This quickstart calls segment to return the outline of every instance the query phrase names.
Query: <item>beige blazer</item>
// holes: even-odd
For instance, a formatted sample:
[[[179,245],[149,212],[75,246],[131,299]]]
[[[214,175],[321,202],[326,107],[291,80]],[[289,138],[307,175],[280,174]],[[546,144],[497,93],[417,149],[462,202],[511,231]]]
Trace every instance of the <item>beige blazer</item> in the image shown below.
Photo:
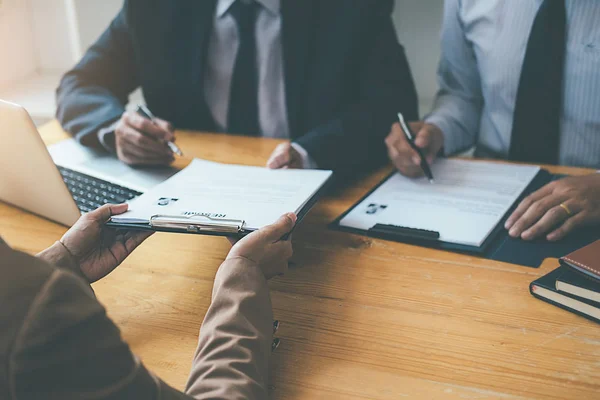
[[[200,330],[198,349],[193,359],[191,371],[185,394],[170,387],[146,369],[122,339],[119,330],[107,316],[104,308],[96,299],[88,283],[71,272],[76,266],[70,261],[64,262],[72,265],[51,265],[38,258],[10,249],[0,238],[0,399],[22,400],[27,399],[61,400],[78,399],[266,399],[272,336],[272,309],[267,283],[259,267],[244,259],[235,259],[223,262],[216,275],[211,304]]]

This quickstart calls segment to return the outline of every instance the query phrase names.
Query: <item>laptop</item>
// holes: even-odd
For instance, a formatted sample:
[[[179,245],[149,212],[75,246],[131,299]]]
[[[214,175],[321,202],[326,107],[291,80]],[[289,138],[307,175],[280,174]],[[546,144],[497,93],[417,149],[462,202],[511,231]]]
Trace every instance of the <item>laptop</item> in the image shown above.
[[[113,156],[103,151],[83,147],[72,139],[63,141],[47,148],[28,113],[23,107],[0,100],[0,200],[64,225],[72,226],[82,214],[94,210],[102,205],[111,203],[116,204],[130,201],[176,173],[176,169],[168,167],[146,168],[134,168],[126,165]]]

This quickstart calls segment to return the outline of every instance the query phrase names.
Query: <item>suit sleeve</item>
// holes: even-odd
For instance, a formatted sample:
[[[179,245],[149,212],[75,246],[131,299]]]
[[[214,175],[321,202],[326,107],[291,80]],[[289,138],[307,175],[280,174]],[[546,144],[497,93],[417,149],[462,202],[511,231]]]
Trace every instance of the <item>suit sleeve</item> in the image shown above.
[[[121,338],[119,330],[107,316],[104,309],[94,297],[89,286],[73,274],[56,269],[40,290],[30,308],[16,340],[9,364],[12,394],[19,399],[96,399],[101,400],[134,399],[190,399],[186,395],[171,388],[148,372]]]
[[[242,258],[225,261],[220,267],[215,279],[211,304],[207,313],[200,332],[198,349],[193,362],[192,370],[187,386],[186,393],[197,399],[210,399],[247,400],[268,398],[268,382],[269,360],[271,352],[273,317],[268,285],[260,268]]]
[[[448,156],[468,149],[475,144],[480,122],[483,103],[480,76],[474,52],[466,37],[460,15],[460,0],[445,0],[444,17],[442,32],[442,53],[438,71],[438,77],[439,89],[432,112],[425,118],[426,122],[431,123],[439,127],[444,134],[444,151]]]
[[[123,8],[107,29],[85,54],[81,61],[70,71],[65,74],[57,90],[57,117],[63,127],[84,145],[95,146],[99,144],[96,134],[101,128],[109,125],[121,117],[128,99],[128,95],[139,86],[139,79],[136,71],[135,54],[128,28],[127,10],[129,2],[125,1]]]
[[[386,149],[384,141],[398,112],[402,112],[408,120],[416,120],[418,116],[417,96],[415,86],[403,48],[398,41],[391,16],[394,2],[386,0],[371,3],[370,7],[372,11],[369,32],[362,47],[366,52],[362,58],[368,61],[361,70],[357,102],[341,112],[339,117],[309,132],[296,140],[312,156],[319,168],[335,170],[339,176],[356,173],[357,167],[372,167],[381,165],[387,161]]]

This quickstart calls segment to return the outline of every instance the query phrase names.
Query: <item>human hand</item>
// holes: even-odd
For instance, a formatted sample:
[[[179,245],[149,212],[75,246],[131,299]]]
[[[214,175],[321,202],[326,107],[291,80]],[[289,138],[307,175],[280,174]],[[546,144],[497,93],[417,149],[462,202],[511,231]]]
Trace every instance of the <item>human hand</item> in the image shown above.
[[[394,123],[389,134],[385,140],[388,151],[389,158],[397,169],[404,175],[410,177],[418,177],[424,175],[420,166],[421,160],[418,154],[411,146],[399,123]],[[442,132],[436,125],[419,122],[413,122],[409,124],[411,131],[416,132],[415,145],[421,149],[428,163],[431,165],[444,145],[444,137]]]
[[[546,240],[553,241],[560,240],[577,228],[596,224],[600,224],[600,173],[585,176],[569,177],[550,183],[523,200],[518,207],[507,220],[505,226],[511,237],[520,237],[525,240],[533,240],[546,234]]]
[[[284,274],[288,268],[288,262],[293,253],[291,239],[283,241],[280,239],[292,230],[297,220],[296,214],[289,213],[282,216],[273,224],[256,231],[236,242],[233,238],[229,240],[234,244],[227,257],[229,259],[239,257],[244,258],[259,266],[267,279]]]
[[[287,143],[283,143],[277,146],[270,157],[267,163],[267,167],[271,169],[280,169],[284,168],[297,169],[303,169],[303,163],[302,156],[298,152],[288,141]]]
[[[168,146],[166,142],[175,140],[174,129],[170,123],[158,118],[152,121],[132,111],[128,111],[123,114],[115,129],[115,139],[117,156],[122,161],[129,165],[169,165],[174,161],[174,157],[173,153]]]
[[[108,228],[104,225],[112,216],[124,213],[128,208],[128,204],[105,205],[82,216],[66,233],[60,241],[66,249],[79,265],[82,274],[92,283],[106,276],[118,266],[145,240],[153,234],[151,232],[126,231]]]

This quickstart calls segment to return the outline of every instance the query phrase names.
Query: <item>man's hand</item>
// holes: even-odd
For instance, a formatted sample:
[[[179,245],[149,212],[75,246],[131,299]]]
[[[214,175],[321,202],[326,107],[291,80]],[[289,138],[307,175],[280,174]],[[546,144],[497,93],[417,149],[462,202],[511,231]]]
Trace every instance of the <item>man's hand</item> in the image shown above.
[[[231,239],[233,246],[226,259],[230,259],[240,257],[247,259],[259,266],[267,279],[284,274],[288,268],[288,262],[293,253],[291,239],[283,241],[280,239],[292,230],[297,220],[296,214],[288,213],[279,218],[275,223],[250,234],[237,242]]]
[[[303,163],[301,155],[300,155],[289,142],[278,145],[270,157],[267,163],[267,167],[271,169],[280,169],[284,168],[297,169],[303,169]]]
[[[123,214],[128,208],[128,204],[106,205],[82,216],[68,232],[59,240],[79,265],[82,274],[92,283],[106,276],[118,266],[146,239],[151,236],[153,232],[142,232],[115,230],[105,227],[105,223],[114,215]]]
[[[166,142],[175,140],[174,130],[171,124],[166,121],[156,118],[154,122],[132,111],[124,113],[117,125],[115,131],[116,152],[119,159],[129,165],[170,165],[174,160],[174,156]]]
[[[600,224],[600,174],[594,174],[586,176],[570,177],[552,182],[524,199],[506,222],[505,227],[513,238],[520,237],[525,240],[532,240],[545,235],[547,240],[556,241],[563,238],[575,229],[585,226]]]
[[[424,174],[420,166],[421,161],[419,155],[411,146],[402,130],[399,123],[392,124],[391,131],[385,140],[388,151],[389,158],[397,169],[404,175],[410,177],[418,177]],[[442,131],[436,126],[431,124],[426,124],[422,122],[413,122],[409,124],[412,131],[416,133],[415,144],[421,149],[428,163],[431,165],[444,145],[444,139]]]

